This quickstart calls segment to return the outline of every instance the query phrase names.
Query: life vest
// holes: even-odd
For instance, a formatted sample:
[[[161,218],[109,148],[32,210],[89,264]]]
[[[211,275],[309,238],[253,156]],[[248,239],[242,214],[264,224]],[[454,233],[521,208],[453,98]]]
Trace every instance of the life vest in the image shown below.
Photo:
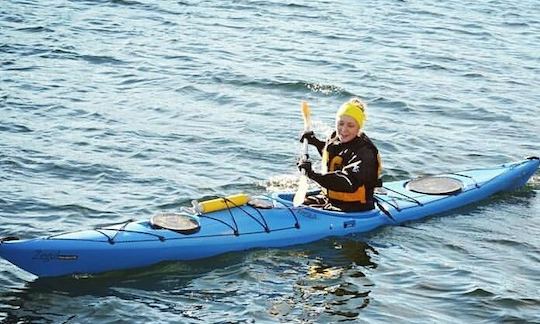
[[[342,192],[330,190],[322,187],[322,192],[331,200],[351,203],[352,202],[358,202],[362,204],[365,204],[372,201],[373,193],[373,187],[366,188],[366,185],[361,185],[355,192]],[[322,155],[322,167],[321,169],[323,174],[343,169],[343,157],[339,155],[331,157],[327,149],[328,145],[326,145],[323,150]],[[377,161],[377,178],[379,178],[382,172],[382,161],[380,155],[374,145],[370,141],[365,149],[375,149]]]

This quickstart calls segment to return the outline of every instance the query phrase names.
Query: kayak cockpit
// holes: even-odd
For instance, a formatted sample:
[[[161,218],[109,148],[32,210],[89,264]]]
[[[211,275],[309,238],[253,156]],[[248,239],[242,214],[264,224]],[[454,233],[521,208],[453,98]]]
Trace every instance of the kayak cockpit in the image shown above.
[[[379,209],[376,208],[371,210],[366,211],[352,212],[348,212],[332,210],[327,210],[319,207],[315,207],[306,205],[301,205],[294,210],[305,210],[316,214],[323,215],[328,215],[336,217],[351,217],[355,218],[362,217],[362,218],[371,217],[379,215]],[[287,207],[291,208],[293,204],[294,193],[283,192],[273,194],[272,198],[281,204]],[[316,194],[321,191],[314,191],[312,192],[308,192],[308,195]]]

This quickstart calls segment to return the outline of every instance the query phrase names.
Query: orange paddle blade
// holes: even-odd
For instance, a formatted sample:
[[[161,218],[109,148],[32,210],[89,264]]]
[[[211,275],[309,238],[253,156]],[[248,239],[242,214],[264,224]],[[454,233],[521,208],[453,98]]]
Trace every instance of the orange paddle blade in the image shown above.
[[[301,108],[302,114],[304,121],[304,126],[305,130],[309,130],[311,127],[311,112],[308,104],[307,101],[302,101],[301,104]]]

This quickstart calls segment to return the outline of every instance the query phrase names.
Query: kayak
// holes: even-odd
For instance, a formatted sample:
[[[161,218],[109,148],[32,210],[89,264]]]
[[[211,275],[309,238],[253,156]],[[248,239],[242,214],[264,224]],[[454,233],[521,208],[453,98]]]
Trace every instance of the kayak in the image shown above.
[[[0,256],[18,267],[39,277],[49,277],[71,275],[88,275],[111,271],[130,269],[148,266],[167,261],[185,261],[206,258],[229,252],[260,248],[278,248],[311,242],[328,237],[368,232],[386,225],[396,225],[441,213],[479,201],[499,192],[515,190],[525,185],[538,169],[540,161],[536,156],[524,160],[488,168],[481,168],[385,183],[375,194],[377,203],[375,209],[363,212],[350,212],[334,211],[302,205],[293,208],[293,193],[277,193],[239,202],[223,198],[224,206],[208,210],[197,208],[186,208],[181,212],[162,215],[165,220],[172,220],[172,225],[159,224],[152,219],[140,221],[127,221],[123,223],[32,239],[19,239],[12,236],[0,239]],[[183,228],[187,221],[189,228]]]

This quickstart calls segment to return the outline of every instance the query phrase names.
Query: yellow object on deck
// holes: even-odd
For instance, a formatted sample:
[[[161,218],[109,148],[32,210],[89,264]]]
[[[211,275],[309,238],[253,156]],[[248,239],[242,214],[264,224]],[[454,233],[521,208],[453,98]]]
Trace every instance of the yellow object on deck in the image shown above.
[[[207,213],[222,210],[228,208],[233,208],[237,206],[245,205],[250,199],[249,195],[241,193],[221,198],[218,198],[201,202],[194,202],[193,205],[197,212],[202,213]]]

